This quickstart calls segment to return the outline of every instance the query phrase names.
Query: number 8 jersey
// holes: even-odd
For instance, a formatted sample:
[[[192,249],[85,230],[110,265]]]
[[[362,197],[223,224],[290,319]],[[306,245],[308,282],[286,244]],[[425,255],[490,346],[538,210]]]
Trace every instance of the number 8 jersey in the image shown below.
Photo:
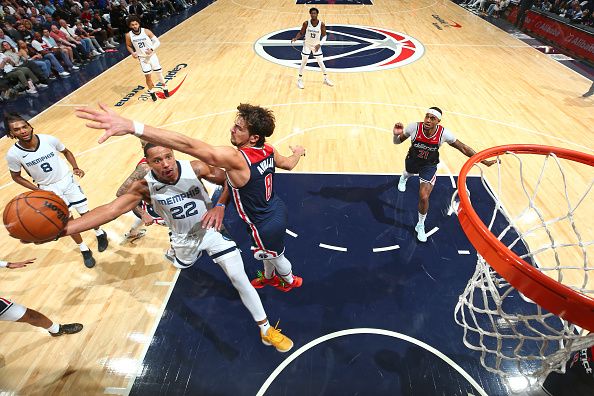
[[[179,177],[175,183],[171,184],[164,183],[156,179],[152,171],[145,176],[149,188],[152,207],[163,219],[173,233],[180,234],[185,234],[194,233],[198,234],[206,232],[201,228],[201,220],[208,209],[212,207],[211,201],[202,182],[196,175],[189,161],[180,160],[176,162],[178,167]]]
[[[232,191],[234,203],[242,220],[247,223],[260,223],[267,220],[280,206],[284,207],[282,201],[275,196],[273,186],[275,169],[274,154],[274,148],[264,143],[264,147],[246,147],[238,149],[244,157],[250,169],[250,177],[248,181],[244,186],[237,188],[229,182]]]
[[[38,146],[34,149],[26,149],[15,143],[8,151],[6,158],[9,170],[13,172],[20,172],[22,166],[32,178],[34,183],[43,186],[49,185],[58,182],[67,176],[71,175],[70,168],[60,154],[65,148],[61,141],[53,136],[41,134],[34,134],[38,139]]]

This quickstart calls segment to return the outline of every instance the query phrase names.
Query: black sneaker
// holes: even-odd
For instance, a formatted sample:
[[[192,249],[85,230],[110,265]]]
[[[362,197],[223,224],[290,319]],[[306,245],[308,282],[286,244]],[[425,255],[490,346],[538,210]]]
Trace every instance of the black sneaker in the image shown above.
[[[163,90],[165,97],[170,97],[170,93],[169,93],[168,89],[163,89]]]
[[[153,101],[157,101],[157,96],[155,92],[149,92],[151,97]]]
[[[108,240],[107,235],[104,230],[104,232],[102,234],[97,236],[98,246],[98,251],[101,252],[105,251],[107,249],[108,245]]]
[[[85,251],[81,251],[81,253],[83,256],[84,265],[88,268],[92,268],[95,266],[96,262],[92,255],[92,252],[89,250]]]
[[[56,333],[51,333],[49,334],[53,337],[57,337],[66,334],[74,334],[79,332],[83,329],[83,325],[79,323],[72,323],[68,324],[60,324],[59,327],[59,331]]]

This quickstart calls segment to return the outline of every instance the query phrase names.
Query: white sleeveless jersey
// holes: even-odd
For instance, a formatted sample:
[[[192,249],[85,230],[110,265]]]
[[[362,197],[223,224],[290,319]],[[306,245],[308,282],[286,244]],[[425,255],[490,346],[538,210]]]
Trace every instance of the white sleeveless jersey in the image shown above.
[[[306,30],[305,37],[305,45],[312,47],[316,46],[316,45],[320,44],[321,36],[321,29],[322,23],[319,19],[317,26],[314,27],[309,19]]]
[[[140,56],[146,56],[146,49],[152,49],[154,50],[152,41],[149,36],[145,33],[145,29],[141,28],[139,34],[134,34],[133,31],[130,31],[129,34],[132,45],[136,53]]]
[[[18,172],[23,168],[32,178],[34,183],[43,186],[55,183],[61,180],[65,177],[71,175],[70,168],[59,152],[65,150],[65,146],[55,137],[48,135],[40,134],[36,134],[39,140],[39,144],[37,148],[33,150],[23,148],[16,143],[10,148],[6,156],[9,169],[14,172]]]
[[[181,160],[177,162],[180,173],[178,181],[174,184],[166,184],[156,179],[151,171],[145,177],[149,188],[152,207],[163,219],[173,233],[180,234],[196,233],[197,234],[207,232],[201,228],[201,219],[212,206],[210,198],[202,182],[196,175],[189,161]]]

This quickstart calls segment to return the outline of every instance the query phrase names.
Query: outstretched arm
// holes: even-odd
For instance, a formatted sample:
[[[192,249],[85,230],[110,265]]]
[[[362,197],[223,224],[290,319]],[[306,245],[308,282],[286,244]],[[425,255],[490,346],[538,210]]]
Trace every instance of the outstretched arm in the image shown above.
[[[279,154],[277,150],[274,151],[274,155],[275,165],[280,168],[286,170],[292,170],[298,163],[301,157],[301,156],[305,156],[305,148],[299,146],[290,146],[291,152],[292,150],[292,155],[288,157],[282,156],[284,155]]]
[[[94,228],[107,223],[115,219],[121,215],[131,210],[137,206],[139,201],[148,197],[148,187],[145,181],[138,181],[133,184],[127,193],[120,196],[110,203],[100,206],[88,212],[83,216],[69,221],[64,231],[64,235],[71,235]]]
[[[291,41],[292,42],[294,42],[304,36],[307,28],[307,22],[308,21],[304,22],[300,30],[296,35]]]
[[[21,176],[21,172],[19,170],[18,172],[10,171],[11,177],[14,182],[28,189],[33,190],[39,190],[39,187],[34,184],[30,181]]]
[[[217,202],[213,202],[213,207],[209,209],[202,219],[202,228],[210,228],[214,227],[217,231],[221,229],[223,222],[225,209],[230,200],[230,194],[225,172],[221,169],[207,165],[199,161],[192,161],[192,166],[194,171],[198,177],[203,178],[213,183],[223,186],[223,190],[220,195]]]
[[[100,103],[99,109],[86,108],[77,108],[77,117],[93,121],[86,124],[89,128],[106,130],[104,134],[97,142],[102,143],[112,136],[122,136],[128,134],[133,134],[138,137],[142,136],[142,139],[151,143],[170,148],[193,156],[210,165],[226,169],[226,170],[239,169],[244,165],[244,159],[238,151],[231,147],[221,146],[215,147],[200,140],[191,138],[179,133],[142,124],[122,117],[105,105]]]
[[[474,149],[460,141],[461,140],[457,140],[452,143],[450,143],[451,146],[457,149],[461,152],[468,157],[472,157],[476,153]],[[491,166],[497,162],[497,160],[484,160],[480,162],[487,166]]]
[[[404,129],[404,127],[402,123],[401,122],[397,122],[394,126],[393,131],[394,136],[393,139],[393,143],[395,144],[399,144],[406,140],[409,136]]]

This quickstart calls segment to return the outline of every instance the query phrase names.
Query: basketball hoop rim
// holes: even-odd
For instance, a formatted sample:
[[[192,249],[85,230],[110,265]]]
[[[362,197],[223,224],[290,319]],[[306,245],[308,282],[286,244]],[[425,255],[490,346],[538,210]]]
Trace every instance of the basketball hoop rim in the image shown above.
[[[458,194],[460,201],[458,212],[458,218],[463,229],[468,238],[487,263],[493,268],[514,287],[540,306],[566,320],[590,331],[594,331],[594,299],[558,282],[540,271],[511,251],[489,230],[474,210],[470,201],[466,184],[467,175],[474,165],[486,159],[492,158],[506,153],[547,155],[553,153],[558,157],[588,165],[594,167],[594,156],[585,153],[558,147],[538,145],[503,145],[490,148],[482,151],[469,158],[460,171],[458,179]]]

